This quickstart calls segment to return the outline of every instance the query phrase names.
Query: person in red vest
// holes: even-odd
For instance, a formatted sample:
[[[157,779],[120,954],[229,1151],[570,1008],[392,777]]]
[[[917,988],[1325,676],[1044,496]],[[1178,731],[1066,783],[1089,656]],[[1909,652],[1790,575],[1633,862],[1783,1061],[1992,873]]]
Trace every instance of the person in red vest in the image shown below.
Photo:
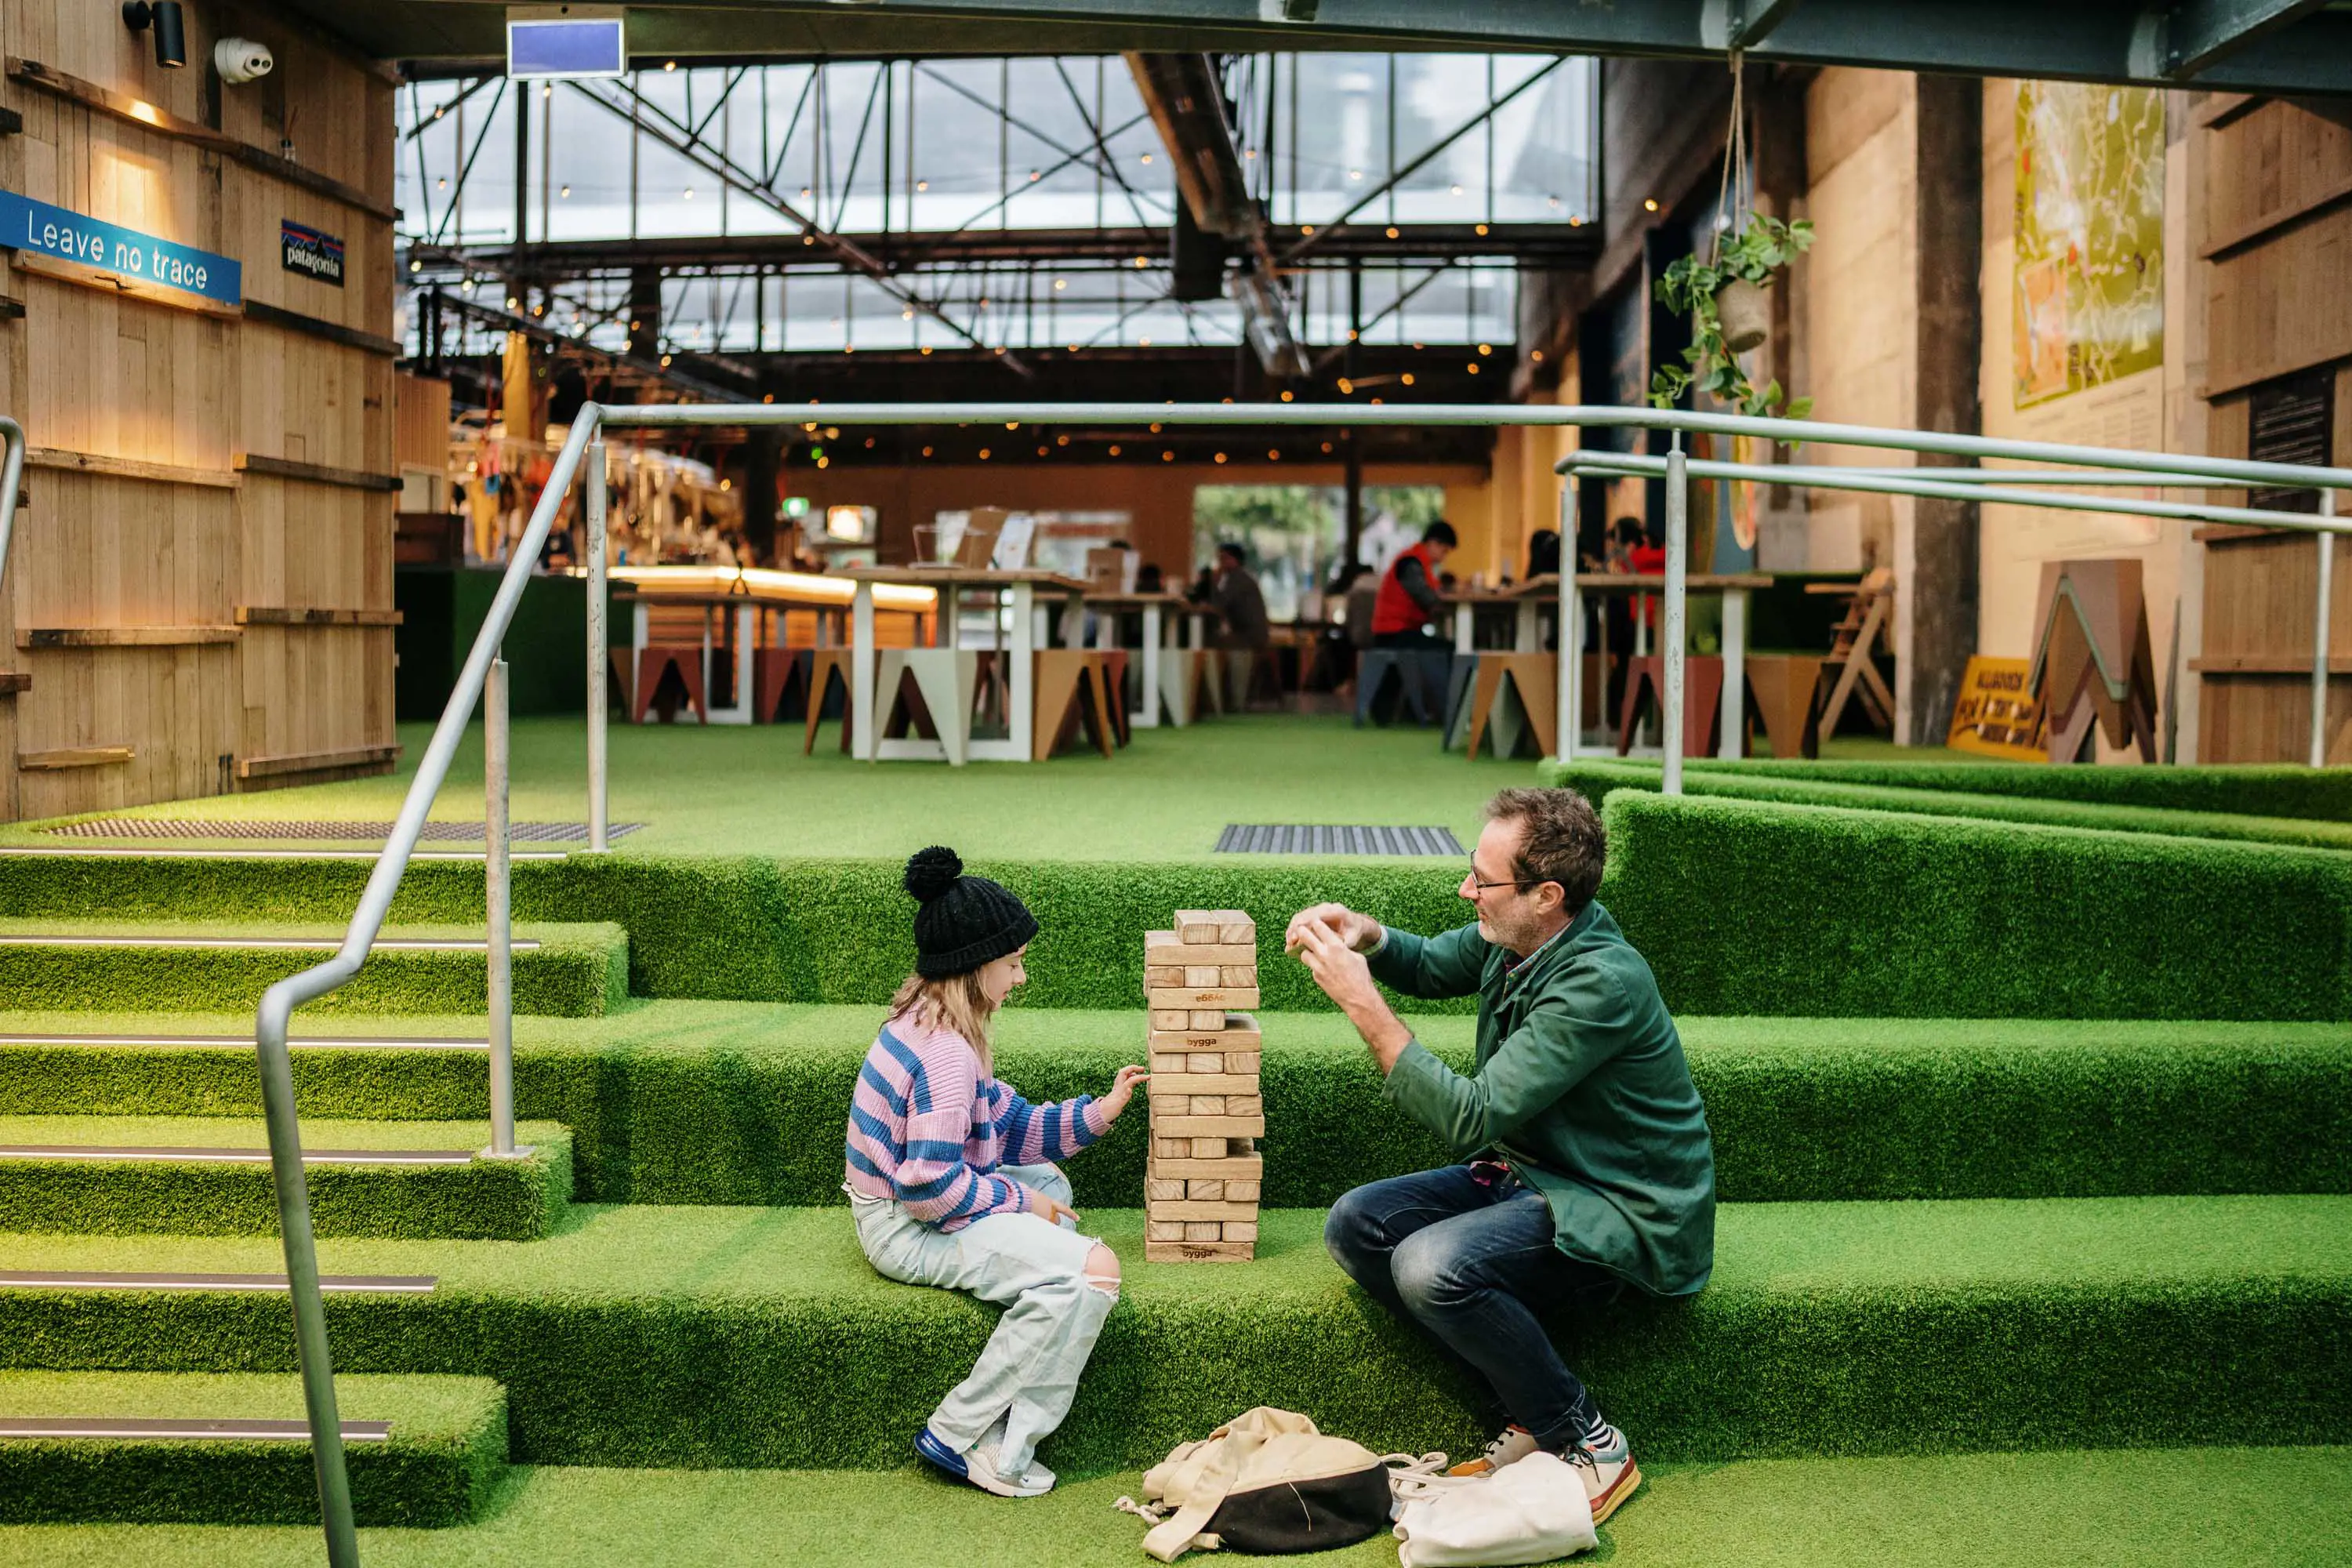
[[[1425,629],[1441,606],[1438,575],[1440,567],[1457,543],[1456,532],[1446,521],[1440,520],[1428,524],[1419,543],[1402,552],[1384,574],[1375,599],[1371,623],[1372,645],[1378,647],[1410,647],[1429,646]]]

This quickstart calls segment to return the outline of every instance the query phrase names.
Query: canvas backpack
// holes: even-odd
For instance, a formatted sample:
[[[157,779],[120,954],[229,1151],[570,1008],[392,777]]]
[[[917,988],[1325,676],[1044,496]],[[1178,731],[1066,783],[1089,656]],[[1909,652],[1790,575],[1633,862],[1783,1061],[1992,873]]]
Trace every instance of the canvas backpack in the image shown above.
[[[1226,1424],[1203,1439],[1181,1445],[1144,1477],[1145,1505],[1122,1498],[1119,1506],[1151,1521],[1143,1550],[1162,1563],[1171,1563],[1188,1550],[1229,1547],[1255,1553],[1291,1553],[1342,1547],[1369,1538],[1390,1526],[1391,1494],[1389,1468],[1381,1457],[1348,1439],[1323,1435],[1305,1415],[1259,1406]]]

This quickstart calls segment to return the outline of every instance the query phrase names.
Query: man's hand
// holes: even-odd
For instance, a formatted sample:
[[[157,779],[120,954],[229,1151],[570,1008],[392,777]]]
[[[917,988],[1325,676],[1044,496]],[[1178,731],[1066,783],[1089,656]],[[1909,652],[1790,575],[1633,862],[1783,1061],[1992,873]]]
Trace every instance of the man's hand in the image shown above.
[[[1149,1080],[1149,1068],[1139,1065],[1129,1065],[1118,1068],[1110,1089],[1097,1100],[1105,1122],[1115,1122],[1128,1107],[1139,1085]]]
[[[1057,1201],[1038,1189],[1023,1184],[1033,1212],[1051,1223],[1059,1225],[1066,1215],[1073,1226],[1079,1222],[1076,1210]]]
[[[1360,953],[1378,944],[1381,932],[1381,923],[1369,917],[1337,903],[1327,902],[1298,911],[1290,921],[1286,936],[1286,952],[1299,955],[1307,939],[1305,933],[1309,927],[1321,927],[1343,945]]]
[[[1383,1073],[1390,1070],[1412,1037],[1389,1006],[1372,979],[1366,958],[1346,942],[1330,922],[1310,921],[1291,928],[1298,939],[1295,950],[1324,993],[1347,1015],[1373,1053]],[[1364,919],[1335,906],[1322,906],[1358,921]]]

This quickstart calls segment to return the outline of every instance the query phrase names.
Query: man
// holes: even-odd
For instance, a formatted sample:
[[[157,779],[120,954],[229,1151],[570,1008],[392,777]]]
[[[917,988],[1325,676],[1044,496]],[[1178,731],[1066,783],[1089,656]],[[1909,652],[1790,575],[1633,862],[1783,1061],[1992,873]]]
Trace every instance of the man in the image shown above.
[[[1222,618],[1215,643],[1223,652],[1223,677],[1229,710],[1238,712],[1247,708],[1258,658],[1270,643],[1270,625],[1260,584],[1247,568],[1244,546],[1228,541],[1218,547],[1207,603]]]
[[[1424,628],[1440,609],[1439,569],[1457,544],[1457,535],[1448,521],[1438,520],[1425,527],[1421,542],[1400,553],[1381,579],[1373,608],[1371,631],[1375,647],[1430,647]]]
[[[1674,1026],[1648,966],[1598,902],[1606,837],[1591,805],[1570,790],[1511,788],[1496,795],[1459,893],[1475,907],[1476,922],[1426,940],[1328,902],[1298,912],[1286,941],[1356,1026],[1385,1076],[1388,1100],[1433,1131],[1467,1163],[1361,1186],[1345,1194],[1328,1216],[1326,1243],[1341,1267],[1391,1313],[1419,1327],[1493,1394],[1510,1425],[1458,1474],[1485,1474],[1542,1449],[1577,1467],[1598,1523],[1641,1484],[1626,1438],[1606,1421],[1545,1334],[1538,1310],[1597,1306],[1632,1288],[1658,1297],[1695,1294],[1711,1272],[1715,1204],[1710,1134]],[[1420,1045],[1383,999],[1375,980],[1412,997],[1479,995],[1475,1068],[1465,1078]]]

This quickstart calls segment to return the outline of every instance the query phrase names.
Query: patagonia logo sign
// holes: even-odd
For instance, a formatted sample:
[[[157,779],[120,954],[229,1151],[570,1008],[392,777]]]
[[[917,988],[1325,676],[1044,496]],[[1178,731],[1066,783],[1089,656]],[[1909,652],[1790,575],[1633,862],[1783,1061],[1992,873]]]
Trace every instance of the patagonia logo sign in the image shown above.
[[[341,238],[289,220],[281,220],[281,258],[284,270],[303,274],[340,288],[344,286],[345,244]]]

